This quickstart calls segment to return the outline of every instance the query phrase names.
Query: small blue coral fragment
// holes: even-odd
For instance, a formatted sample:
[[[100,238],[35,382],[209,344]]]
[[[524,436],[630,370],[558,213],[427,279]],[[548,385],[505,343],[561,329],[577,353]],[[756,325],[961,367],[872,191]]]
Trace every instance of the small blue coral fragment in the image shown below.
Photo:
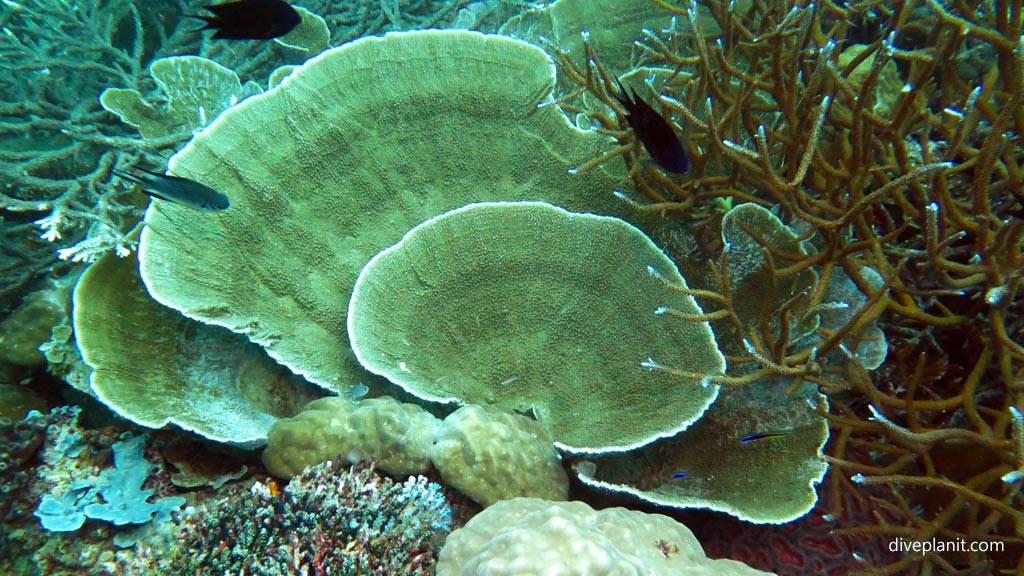
[[[101,471],[98,476],[76,482],[69,490],[59,496],[44,496],[34,514],[46,530],[58,532],[73,531],[82,526],[86,518],[101,520],[120,526],[127,524],[144,524],[154,519],[161,521],[168,518],[170,512],[177,509],[186,502],[183,497],[165,497],[152,502],[148,501],[154,490],[143,490],[142,485],[156,466],[145,459],[143,455],[145,436],[138,436],[113,444],[115,468]]]

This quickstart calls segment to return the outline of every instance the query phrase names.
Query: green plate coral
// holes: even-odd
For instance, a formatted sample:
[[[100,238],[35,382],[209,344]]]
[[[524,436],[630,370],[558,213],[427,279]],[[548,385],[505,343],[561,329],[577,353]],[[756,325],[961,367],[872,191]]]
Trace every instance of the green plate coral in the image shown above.
[[[718,394],[718,386],[708,384],[707,377],[724,371],[725,363],[707,323],[683,322],[655,312],[666,307],[689,315],[702,313],[692,297],[670,289],[653,272],[675,284],[686,286],[672,262],[640,231],[622,220],[588,214],[576,214],[539,202],[473,204],[431,219],[410,231],[399,243],[375,256],[359,275],[349,306],[348,331],[356,355],[368,370],[385,376],[417,396],[429,400],[498,405],[534,414],[551,432],[557,444],[569,450],[596,452],[628,449],[677,432],[699,418]],[[650,369],[652,357],[696,376],[688,378]]]
[[[367,377],[350,352],[345,331],[346,306],[355,277],[368,260],[421,221],[474,201],[531,199],[551,202],[575,210],[625,216],[631,209],[611,194],[622,182],[599,168],[572,175],[568,170],[602,154],[610,139],[595,132],[577,130],[555,106],[537,106],[550,98],[555,81],[554,63],[539,48],[508,38],[463,31],[434,30],[364,38],[323,53],[304,64],[273,89],[230,108],[170,161],[171,173],[202,182],[230,196],[231,209],[202,217],[185,208],[156,201],[148,211],[140,248],[141,274],[152,295],[159,301],[203,322],[224,326],[265,347],[270,355],[317,384],[339,391]]]
[[[265,443],[269,427],[277,418],[295,415],[303,404],[315,397],[314,388],[267,358],[263,350],[229,331],[195,322],[156,302],[148,295],[138,275],[138,262],[134,256],[120,258],[109,252],[85,270],[74,289],[73,317],[75,337],[85,362],[93,369],[90,379],[91,392],[115,412],[141,425],[158,429],[170,423],[213,440],[251,447]]]
[[[822,459],[822,450],[828,437],[828,423],[811,408],[825,400],[807,384],[791,395],[785,395],[791,380],[765,380],[753,385],[725,388],[716,402],[695,424],[675,437],[658,441],[631,452],[595,458],[576,467],[580,480],[586,484],[610,491],[629,493],[649,502],[677,508],[704,508],[726,512],[746,521],[757,523],[784,523],[800,517],[809,511],[817,501],[816,487],[829,467]],[[765,432],[780,432],[776,437],[744,442],[742,438]]]

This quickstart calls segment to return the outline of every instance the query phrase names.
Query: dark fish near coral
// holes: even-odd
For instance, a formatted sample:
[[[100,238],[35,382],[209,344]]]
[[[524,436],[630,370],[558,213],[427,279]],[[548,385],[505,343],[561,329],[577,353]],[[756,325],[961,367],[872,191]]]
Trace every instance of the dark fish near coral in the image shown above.
[[[684,478],[688,476],[689,475],[685,472],[680,471],[673,474],[673,478]]]
[[[621,83],[617,80],[622,96],[616,95],[616,99],[625,107],[628,113],[625,118],[645,149],[658,166],[669,173],[685,173],[688,167],[688,160],[681,141],[667,120],[639,97],[635,90],[631,90],[632,98]]]
[[[301,21],[301,16],[290,4],[282,0],[237,0],[239,1],[203,6],[214,16],[189,15],[189,17],[205,21],[207,25],[199,30],[213,29],[217,31],[211,36],[216,39],[225,39],[242,40],[246,39],[259,40],[273,39],[284,35],[294,29]]]
[[[113,173],[122,178],[138,184],[142,187],[143,192],[153,197],[203,211],[220,211],[229,208],[230,203],[226,195],[200,183],[181,177],[153,173],[136,167],[132,169],[142,174],[133,174],[115,169]]]
[[[771,431],[752,434],[739,439],[743,443],[748,443],[759,440],[779,439],[787,436],[793,431],[789,430],[784,430],[782,431]]]

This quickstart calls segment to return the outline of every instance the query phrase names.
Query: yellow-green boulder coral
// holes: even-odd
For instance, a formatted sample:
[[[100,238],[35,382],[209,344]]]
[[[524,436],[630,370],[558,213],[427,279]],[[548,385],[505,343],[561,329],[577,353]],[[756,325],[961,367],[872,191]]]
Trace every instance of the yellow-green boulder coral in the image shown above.
[[[268,442],[262,458],[267,469],[276,476],[286,478],[299,474],[306,467],[339,458],[355,460],[375,458],[379,469],[393,475],[405,475],[425,472],[430,466],[430,453],[440,421],[418,405],[400,402],[387,396],[356,401],[344,396],[321,398],[310,403],[296,417],[278,420],[270,429]]]
[[[568,490],[568,479],[549,434],[536,421],[521,415],[505,412],[489,407],[470,405],[463,407],[446,417],[438,431],[436,441],[431,450],[431,460],[448,486],[453,486],[486,508],[498,501],[520,496],[551,500],[566,500]]]

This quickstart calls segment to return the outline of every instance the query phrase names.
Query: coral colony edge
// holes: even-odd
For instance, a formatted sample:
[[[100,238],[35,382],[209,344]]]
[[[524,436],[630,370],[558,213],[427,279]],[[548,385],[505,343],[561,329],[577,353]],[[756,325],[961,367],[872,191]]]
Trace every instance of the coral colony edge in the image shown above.
[[[1024,7],[1021,0],[862,2],[787,0],[227,0],[0,0],[0,572],[6,575],[354,576],[625,575],[1024,575]]]

